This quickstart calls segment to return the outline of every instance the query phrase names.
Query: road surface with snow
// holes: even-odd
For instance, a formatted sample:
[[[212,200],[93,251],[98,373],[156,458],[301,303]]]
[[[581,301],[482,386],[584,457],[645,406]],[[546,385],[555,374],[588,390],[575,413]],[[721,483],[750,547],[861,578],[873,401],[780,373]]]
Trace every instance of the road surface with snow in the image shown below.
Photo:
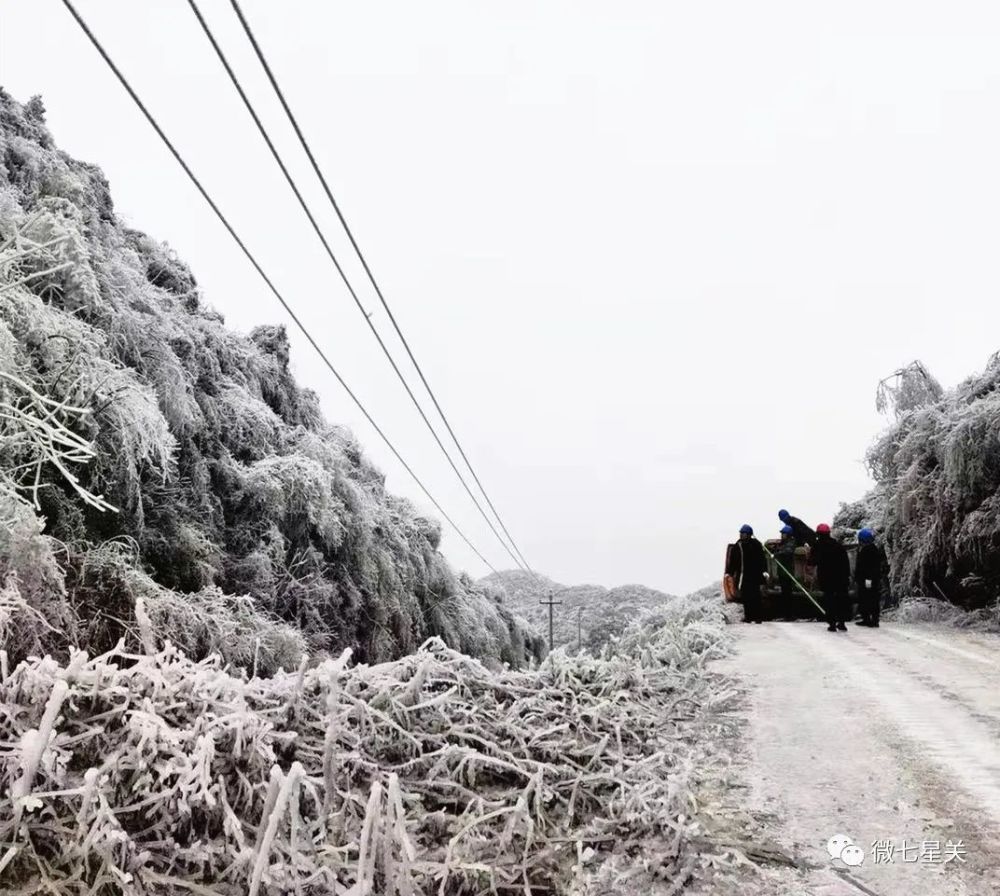
[[[733,745],[735,783],[743,795],[740,809],[760,825],[756,833],[799,862],[800,869],[773,867],[745,892],[849,896],[983,896],[1000,893],[1000,637],[930,626],[885,624],[877,631],[850,625],[847,633],[829,633],[821,622],[738,625],[737,655],[715,666],[736,675],[743,688]],[[849,855],[858,866],[831,859],[826,844],[835,834],[848,836],[860,850]]]

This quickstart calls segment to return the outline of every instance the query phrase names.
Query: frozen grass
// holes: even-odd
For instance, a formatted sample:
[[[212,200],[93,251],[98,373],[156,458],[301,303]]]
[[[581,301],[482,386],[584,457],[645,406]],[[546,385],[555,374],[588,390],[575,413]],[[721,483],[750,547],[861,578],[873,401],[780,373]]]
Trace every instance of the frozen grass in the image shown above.
[[[902,600],[898,606],[886,612],[883,618],[900,623],[931,623],[964,629],[988,632],[1000,632],[1000,604],[995,604],[972,611],[967,611],[938,598],[910,597]]]
[[[704,866],[689,837],[695,829],[690,742],[697,717],[727,697],[703,670],[704,662],[728,650],[716,600],[679,600],[672,610],[627,631],[603,659],[555,653],[538,671],[498,673],[432,639],[411,656],[386,664],[350,666],[349,655],[267,679],[228,675],[217,657],[194,663],[170,645],[154,644],[142,602],[138,615],[148,652],[129,653],[121,643],[97,658],[75,653],[65,665],[48,658],[26,660],[0,680],[0,790],[13,796],[0,804],[0,841],[9,847],[0,877],[9,896],[43,891],[56,896],[127,893],[376,894],[383,896],[547,892],[585,894],[676,892]]]

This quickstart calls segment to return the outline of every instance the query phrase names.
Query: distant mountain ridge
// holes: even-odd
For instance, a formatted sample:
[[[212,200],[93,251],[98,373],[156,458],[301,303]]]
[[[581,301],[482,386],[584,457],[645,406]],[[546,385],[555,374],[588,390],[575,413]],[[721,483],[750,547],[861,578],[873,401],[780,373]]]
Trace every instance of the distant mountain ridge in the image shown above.
[[[599,649],[613,636],[618,634],[639,614],[674,600],[675,596],[638,584],[628,584],[609,589],[598,585],[565,586],[546,577],[517,570],[506,570],[483,577],[477,584],[484,590],[499,594],[512,612],[528,621],[548,643],[549,610],[540,602],[551,594],[554,600],[562,602],[553,611],[554,646],[576,651],[578,646],[594,651]]]

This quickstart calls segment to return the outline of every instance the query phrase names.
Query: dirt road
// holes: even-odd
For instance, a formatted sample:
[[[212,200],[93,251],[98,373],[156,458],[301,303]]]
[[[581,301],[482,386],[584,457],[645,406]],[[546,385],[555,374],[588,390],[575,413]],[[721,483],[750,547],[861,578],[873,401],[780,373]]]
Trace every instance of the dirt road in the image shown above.
[[[830,633],[822,623],[771,623],[738,626],[738,654],[717,667],[736,675],[744,688],[734,744],[734,782],[747,797],[740,808],[758,823],[757,838],[773,842],[801,864],[801,870],[770,868],[748,892],[857,896],[985,896],[1000,893],[1000,637],[933,627],[884,624],[878,631],[850,625],[848,633]],[[835,835],[847,835],[860,850],[845,854],[861,865],[830,858],[826,842]]]

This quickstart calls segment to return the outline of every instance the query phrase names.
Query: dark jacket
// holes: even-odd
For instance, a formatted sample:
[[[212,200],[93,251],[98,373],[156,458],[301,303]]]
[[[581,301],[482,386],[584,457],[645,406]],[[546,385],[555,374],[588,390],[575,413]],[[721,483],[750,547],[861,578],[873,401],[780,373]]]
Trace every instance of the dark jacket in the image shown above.
[[[786,589],[793,582],[795,573],[796,543],[793,536],[783,536],[780,543],[773,552],[775,559],[778,564],[778,575],[779,581]]]
[[[810,556],[817,569],[817,578],[821,590],[825,592],[847,592],[850,582],[850,561],[846,548],[839,542],[829,535],[817,536],[815,543],[812,547]]]
[[[767,571],[767,561],[762,544],[753,536],[746,539],[740,539],[734,546],[730,556],[730,567],[727,571],[734,579],[739,588],[748,587],[758,587],[764,582],[764,575]]]
[[[782,536],[781,540],[773,552],[784,564],[784,558],[790,558],[794,560],[795,553],[797,546],[794,536]]]
[[[815,531],[800,519],[790,515],[784,523],[792,528],[796,546],[800,547],[806,545],[813,546],[816,542],[817,537]]]
[[[880,547],[872,543],[861,545],[857,553],[855,572],[855,581],[861,585],[867,580],[874,582],[874,587],[878,588],[882,579],[885,565],[883,552]]]

